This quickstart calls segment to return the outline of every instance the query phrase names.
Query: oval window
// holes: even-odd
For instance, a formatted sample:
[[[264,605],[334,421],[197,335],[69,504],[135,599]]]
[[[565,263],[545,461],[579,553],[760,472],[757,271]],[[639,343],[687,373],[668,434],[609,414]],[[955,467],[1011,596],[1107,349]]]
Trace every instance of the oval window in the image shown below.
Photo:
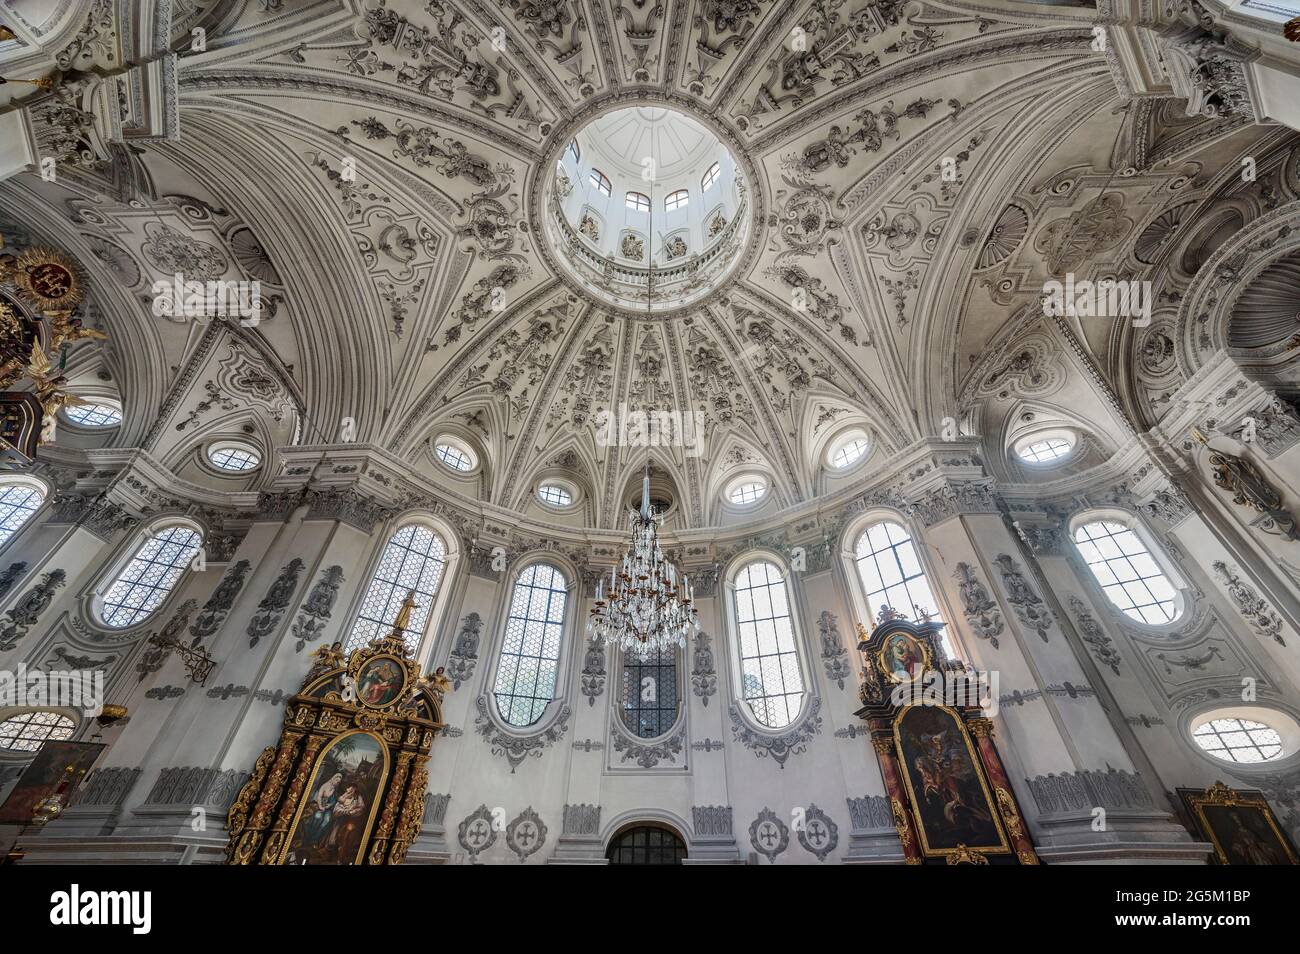
[[[465,444],[453,438],[444,435],[435,441],[434,450],[435,456],[442,464],[455,471],[462,473],[472,471],[477,464],[477,458],[473,451]]]
[[[213,444],[208,450],[207,457],[210,463],[219,470],[237,473],[252,470],[258,467],[261,461],[260,454],[252,447],[244,444],[234,443]]]
[[[1223,717],[1203,722],[1193,730],[1192,736],[1197,745],[1208,754],[1223,761],[1248,764],[1266,762],[1280,758],[1284,751],[1282,738],[1278,730],[1263,722],[1237,717]]]
[[[868,450],[869,443],[864,433],[855,432],[844,436],[832,443],[827,454],[827,462],[833,470],[843,470],[847,469],[860,460]]]
[[[726,496],[731,503],[736,505],[745,506],[756,503],[767,494],[767,482],[763,477],[756,475],[746,475],[731,482],[728,486]]]
[[[122,420],[122,412],[117,406],[106,403],[88,403],[79,405],[64,407],[64,413],[67,419],[77,426],[96,429],[110,428],[119,425]]]
[[[559,483],[542,483],[537,490],[537,497],[545,504],[552,507],[560,508],[568,506],[573,502],[573,494],[569,489]]]

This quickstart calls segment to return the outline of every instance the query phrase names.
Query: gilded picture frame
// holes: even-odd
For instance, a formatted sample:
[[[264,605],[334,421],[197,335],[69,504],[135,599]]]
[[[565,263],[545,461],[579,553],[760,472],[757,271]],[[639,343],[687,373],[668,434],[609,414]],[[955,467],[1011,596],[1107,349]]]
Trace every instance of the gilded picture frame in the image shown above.
[[[973,852],[982,856],[1014,854],[983,766],[964,722],[958,713],[945,706],[905,705],[897,713],[893,721],[893,739],[903,781],[910,802],[923,856],[931,858],[943,858],[951,863],[968,859]],[[957,826],[947,839],[939,838],[939,819],[932,807],[946,798],[971,819],[966,825],[973,837],[960,838]],[[948,738],[946,749],[934,742],[934,732],[928,747],[918,733],[926,728],[938,728],[937,720],[941,720],[945,730],[955,730],[955,738]],[[970,795],[979,795],[981,805],[971,804]],[[952,743],[959,740],[955,755],[964,757],[955,760]],[[920,719],[933,724],[923,727],[914,724]],[[928,765],[917,765],[922,759],[930,761]]]
[[[920,677],[924,672],[933,668],[933,655],[929,646],[910,632],[900,630],[888,634],[883,640],[875,655],[875,662],[878,670],[887,681],[897,684],[908,683]],[[909,676],[903,676],[903,672],[910,672]]]
[[[349,675],[353,678],[358,702],[370,709],[382,710],[390,707],[403,696],[412,676],[406,661],[394,654],[383,653],[370,656],[350,668]]]
[[[1296,849],[1260,791],[1237,791],[1218,781],[1206,790],[1178,788],[1178,794],[1201,836],[1212,844],[1217,863],[1223,865],[1300,865]]]
[[[288,861],[290,854],[301,849],[299,836],[306,810],[315,804],[315,794],[328,782],[321,782],[320,773],[334,752],[344,740],[362,737],[373,740],[378,752],[383,755],[383,768],[368,789],[368,810],[365,824],[362,829],[350,864],[360,864],[364,862],[368,843],[381,802],[379,795],[383,790],[392,767],[392,759],[388,744],[376,733],[363,730],[355,730],[337,735],[325,746],[317,757],[305,791],[306,795],[300,801],[277,863],[282,865],[292,863]]]

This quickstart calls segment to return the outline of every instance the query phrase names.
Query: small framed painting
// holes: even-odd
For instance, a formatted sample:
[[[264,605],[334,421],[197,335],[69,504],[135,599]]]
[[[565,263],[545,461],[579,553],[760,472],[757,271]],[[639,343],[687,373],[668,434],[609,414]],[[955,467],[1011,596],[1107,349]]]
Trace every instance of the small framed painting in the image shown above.
[[[1217,782],[1207,790],[1178,789],[1178,794],[1201,836],[1212,843],[1218,863],[1226,865],[1293,865],[1300,864],[1294,847],[1260,791],[1237,791]]]

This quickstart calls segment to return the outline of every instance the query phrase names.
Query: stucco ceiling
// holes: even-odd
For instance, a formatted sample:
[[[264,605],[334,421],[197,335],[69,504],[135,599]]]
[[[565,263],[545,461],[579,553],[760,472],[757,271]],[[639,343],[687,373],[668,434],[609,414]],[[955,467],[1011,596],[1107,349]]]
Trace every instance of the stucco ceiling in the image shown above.
[[[1063,269],[1098,275],[1176,269],[1208,204],[1235,188],[1244,204],[1264,202],[1256,183],[1231,184],[1243,151],[1283,161],[1290,135],[1232,120],[1186,116],[1177,100],[1120,101],[1111,65],[1091,47],[1093,9],[1000,2],[621,2],[286,0],[191,9],[173,25],[177,36],[203,22],[210,46],[179,61],[180,139],[136,145],[59,184],[24,175],[3,185],[13,229],[58,240],[89,262],[99,310],[114,336],[106,357],[128,413],[123,442],[174,432],[156,416],[201,335],[194,327],[155,320],[142,305],[151,283],[180,269],[221,277],[262,276],[276,309],[253,333],[287,402],[298,408],[300,442],[325,444],[349,418],[361,440],[427,470],[429,439],[450,428],[478,446],[486,467],[458,492],[525,510],[538,474],[565,471],[584,487],[592,525],[613,526],[647,448],[606,446],[596,422],[621,407],[697,414],[701,446],[650,449],[694,527],[726,521],[718,488],[742,469],[768,474],[778,510],[871,478],[889,461],[954,418],[994,440],[1032,400],[1035,414],[1061,414],[1098,432],[1102,458],[1121,443],[1114,402],[1092,384],[1100,372],[1143,413],[1177,382],[1160,369],[1143,379],[1133,361],[1157,331],[1172,340],[1173,304],[1148,332],[1100,322],[1070,326],[1077,351],[1033,350],[1043,282]],[[541,188],[566,144],[584,125],[626,161],[647,148],[648,127],[600,119],[625,106],[675,108],[728,145],[746,175],[755,226],[731,278],[700,302],[650,320],[606,306],[568,278],[541,234]],[[819,455],[834,432],[861,427],[874,443],[871,462],[843,478],[828,474]],[[660,162],[703,167],[695,127],[658,128]],[[1008,390],[1022,353],[1041,366]]]

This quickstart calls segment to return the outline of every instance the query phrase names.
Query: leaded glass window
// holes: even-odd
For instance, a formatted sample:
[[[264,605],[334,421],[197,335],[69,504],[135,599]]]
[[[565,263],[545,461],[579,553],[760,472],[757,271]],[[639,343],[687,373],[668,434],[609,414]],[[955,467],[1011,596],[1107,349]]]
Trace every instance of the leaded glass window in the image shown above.
[[[1102,520],[1081,525],[1075,532],[1075,544],[1112,604],[1132,619],[1159,626],[1170,622],[1176,617],[1176,590],[1134,530],[1120,523]]]
[[[1223,760],[1241,763],[1258,763],[1279,758],[1283,751],[1281,736],[1276,730],[1264,723],[1240,718],[1221,718],[1205,722],[1194,730],[1193,738],[1197,745],[1209,754]]]
[[[527,566],[518,574],[513,589],[494,689],[498,710],[503,720],[514,726],[529,726],[540,718],[555,692],[567,601],[568,580],[562,571],[548,563],[534,563]]]
[[[635,652],[624,652],[623,662],[620,713],[626,727],[640,738],[655,738],[668,732],[676,722],[678,711],[678,653],[675,647],[664,650],[655,650],[645,657]]]
[[[45,496],[44,492],[36,486],[20,482],[0,483],[0,546],[4,545],[36,512],[44,502]]]
[[[75,424],[89,428],[106,428],[116,426],[122,422],[122,411],[116,407],[105,404],[89,403],[82,405],[74,405],[63,408],[65,415]]]
[[[0,749],[24,752],[37,752],[46,741],[61,741],[69,739],[77,726],[70,717],[46,709],[17,714],[0,722]]]
[[[741,677],[741,695],[761,724],[770,728],[782,728],[792,723],[799,712],[804,688],[795,639],[786,582],[780,569],[772,562],[758,560],[743,566],[736,576],[733,593],[740,649]]]
[[[203,537],[199,532],[187,526],[176,525],[150,533],[123,570],[103,595],[101,621],[111,628],[126,628],[142,622],[160,607],[202,547]]]
[[[462,448],[450,443],[440,443],[435,446],[435,451],[439,459],[450,468],[459,471],[470,471],[473,467],[473,461],[469,454]]]
[[[388,541],[368,587],[355,623],[345,646],[346,653],[392,631],[399,611],[408,594],[414,591],[415,608],[411,612],[409,624],[402,634],[412,653],[416,652],[426,629],[446,567],[447,549],[443,538],[431,528],[421,523],[411,523],[399,528]]]
[[[869,446],[869,442],[863,437],[852,437],[834,445],[829,457],[831,466],[838,470],[846,469],[861,458]]]

